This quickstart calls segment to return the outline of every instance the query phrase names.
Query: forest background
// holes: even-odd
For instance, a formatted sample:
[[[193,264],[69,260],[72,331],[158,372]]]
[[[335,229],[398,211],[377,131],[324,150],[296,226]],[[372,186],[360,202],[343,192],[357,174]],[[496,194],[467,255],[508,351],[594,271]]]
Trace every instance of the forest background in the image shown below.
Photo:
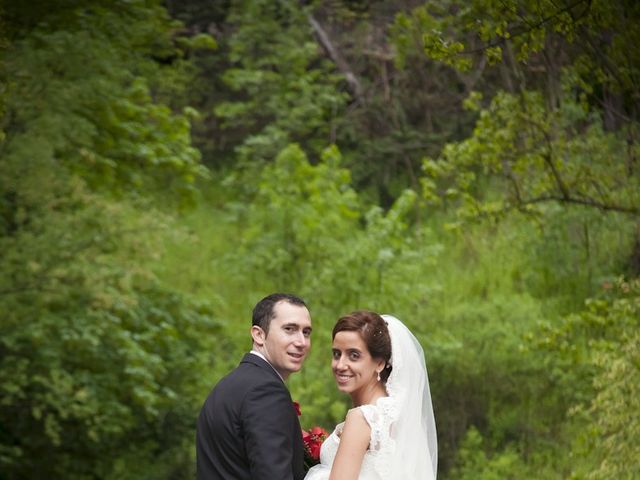
[[[307,2],[284,0],[35,0],[4,3],[1,9],[0,260],[0,479],[193,479],[195,416],[212,385],[236,364],[247,349],[251,307],[271,291],[291,291],[308,300],[314,323],[313,349],[303,371],[290,379],[291,396],[302,404],[302,426],[332,428],[348,409],[348,399],[336,391],[330,370],[330,329],[339,315],[360,307],[394,314],[408,323],[425,348],[439,436],[439,479],[640,479],[640,125],[640,3],[630,0],[438,0],[430,1],[322,0]]]

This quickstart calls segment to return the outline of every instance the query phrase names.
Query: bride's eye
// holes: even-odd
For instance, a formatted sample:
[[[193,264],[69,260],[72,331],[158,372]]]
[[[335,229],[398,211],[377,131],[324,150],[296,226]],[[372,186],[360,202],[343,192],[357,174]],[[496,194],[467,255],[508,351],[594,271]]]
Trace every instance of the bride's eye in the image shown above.
[[[361,357],[360,356],[359,352],[350,352],[349,356],[351,360],[357,360]]]
[[[341,355],[340,351],[336,350],[333,350],[332,352],[332,356],[334,360],[338,360],[339,359]]]

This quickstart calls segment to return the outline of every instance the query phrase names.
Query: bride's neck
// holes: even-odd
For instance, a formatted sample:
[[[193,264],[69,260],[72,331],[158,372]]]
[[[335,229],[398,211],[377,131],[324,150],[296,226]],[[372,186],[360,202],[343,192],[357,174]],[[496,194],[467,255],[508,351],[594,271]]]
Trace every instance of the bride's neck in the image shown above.
[[[354,407],[358,407],[362,405],[373,404],[380,398],[387,396],[386,391],[382,383],[378,382],[377,383],[368,388],[363,390],[364,391],[356,392],[352,395],[352,403]]]

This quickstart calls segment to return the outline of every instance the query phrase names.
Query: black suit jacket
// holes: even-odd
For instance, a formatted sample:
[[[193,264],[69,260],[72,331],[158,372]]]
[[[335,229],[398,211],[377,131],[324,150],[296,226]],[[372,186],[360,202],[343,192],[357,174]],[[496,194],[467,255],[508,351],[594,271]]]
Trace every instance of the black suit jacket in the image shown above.
[[[220,381],[210,393],[201,410],[197,423],[196,448],[198,480],[302,480],[305,474],[303,464],[303,445],[300,425],[289,392],[281,378],[266,361],[254,354],[246,354],[238,367]]]

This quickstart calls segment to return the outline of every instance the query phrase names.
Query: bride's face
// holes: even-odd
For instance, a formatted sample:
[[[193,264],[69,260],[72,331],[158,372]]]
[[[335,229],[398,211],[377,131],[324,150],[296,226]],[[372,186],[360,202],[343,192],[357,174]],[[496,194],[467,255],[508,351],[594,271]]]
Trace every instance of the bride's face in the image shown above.
[[[332,367],[337,384],[337,388],[341,391],[349,394],[353,397],[367,392],[378,383],[378,373],[384,368],[384,360],[375,359],[371,356],[367,347],[359,332],[351,331],[340,331],[334,336],[332,351]]]

